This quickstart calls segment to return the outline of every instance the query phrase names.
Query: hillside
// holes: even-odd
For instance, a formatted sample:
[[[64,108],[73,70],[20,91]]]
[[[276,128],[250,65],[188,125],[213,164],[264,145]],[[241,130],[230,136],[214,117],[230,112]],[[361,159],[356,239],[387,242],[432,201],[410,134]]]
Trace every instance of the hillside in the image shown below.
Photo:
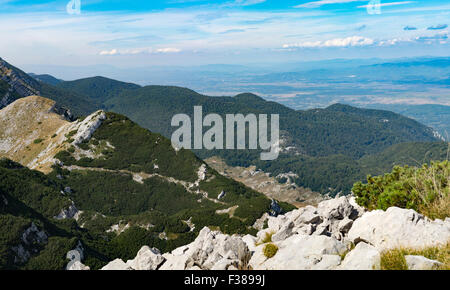
[[[0,111],[3,122],[17,126],[0,126],[2,145],[2,156],[15,160],[49,174],[45,175],[39,172],[30,170],[8,160],[4,160],[0,186],[0,193],[7,199],[1,217],[8,220],[7,228],[15,228],[15,234],[10,237],[6,230],[1,233],[9,237],[0,241],[11,241],[1,245],[7,268],[41,268],[32,261],[37,260],[48,266],[49,259],[57,259],[56,268],[65,261],[58,251],[50,254],[45,250],[53,236],[61,246],[60,237],[81,241],[87,251],[86,262],[93,269],[102,267],[108,260],[119,257],[125,259],[133,257],[142,245],[152,245],[168,251],[193,240],[203,226],[211,226],[228,233],[251,233],[255,231],[252,227],[256,220],[271,209],[271,201],[262,194],[219,174],[187,150],[175,151],[168,139],[140,127],[122,115],[100,111],[71,123],[51,110],[55,102],[44,98],[32,96],[16,101]],[[31,226],[34,221],[39,233],[43,231],[48,239],[44,239],[39,247],[15,262],[11,245],[18,242],[18,238],[24,229]],[[36,220],[11,217],[11,213],[19,214],[11,206],[10,198],[20,203],[26,216],[36,216]],[[279,203],[286,211],[295,208],[289,204]]]
[[[36,96],[31,96],[19,99],[8,106],[0,110],[0,157],[8,157],[32,169],[38,169],[43,172],[49,173],[54,161],[53,156],[61,150],[70,146],[65,142],[66,138],[65,135],[74,130],[79,128],[80,124],[73,124],[64,117],[64,111],[59,110],[54,101]]]
[[[98,76],[98,77],[87,78],[74,81],[66,81],[55,84],[56,87],[63,89],[72,91],[76,93],[90,98],[90,99],[101,103],[115,96],[120,93],[124,90],[130,90],[139,88],[141,86],[130,83],[126,83],[102,77]]]
[[[70,115],[79,116],[87,115],[97,110],[101,107],[101,104],[82,95],[71,91],[62,89],[54,86],[42,81],[38,81],[24,72],[8,63],[0,58],[0,109],[21,98],[33,95],[40,95],[53,100],[57,102],[57,105],[70,113]]]
[[[44,74],[40,75],[32,73],[28,73],[29,76],[40,82],[48,84],[54,86],[64,81],[60,79],[58,79],[48,74]]]
[[[176,128],[170,126],[171,119],[175,114],[184,113],[192,116],[194,106],[202,105],[204,114],[217,113],[221,115],[241,113],[268,114],[280,114],[281,154],[277,160],[270,162],[261,162],[258,150],[198,150],[194,153],[203,159],[216,156],[221,158],[230,166],[239,166],[244,167],[255,166],[259,169],[274,176],[291,172],[298,176],[294,182],[299,186],[315,192],[335,194],[341,192],[348,193],[354,183],[368,174],[379,174],[381,170],[390,170],[394,164],[417,164],[413,161],[427,159],[423,154],[425,150],[413,150],[407,158],[395,154],[396,149],[395,145],[418,142],[436,142],[440,141],[435,131],[413,120],[388,111],[361,109],[346,105],[336,104],[324,109],[297,111],[274,102],[269,102],[253,94],[248,93],[230,97],[209,97],[185,88],[165,86],[150,86],[142,87],[101,77],[96,77],[66,82],[60,82],[54,86],[42,82],[38,83],[42,94],[71,109],[74,115],[87,115],[99,109],[113,111],[127,116],[142,127],[169,137]],[[445,146],[442,142],[439,152],[443,152]],[[441,155],[432,156],[441,159],[445,156]]]
[[[397,144],[409,142],[428,142],[438,141],[433,130],[415,121],[397,114],[387,111],[360,109],[349,106],[337,104],[325,109],[318,109],[303,111],[296,111],[273,102],[268,102],[253,94],[243,94],[232,97],[210,97],[201,95],[191,90],[174,87],[150,86],[126,92],[105,102],[105,106],[111,110],[125,114],[143,126],[169,137],[175,128],[169,126],[173,115],[182,112],[192,116],[194,105],[202,105],[204,115],[211,113],[218,113],[222,115],[229,113],[280,114],[281,154],[277,160],[270,162],[260,162],[258,151],[208,150],[195,151],[198,156],[204,159],[215,156],[223,158],[228,165],[248,167],[254,165],[263,171],[272,173],[274,176],[291,171],[299,176],[294,181],[300,186],[324,193],[349,192],[353,183],[370,173],[378,173],[376,167],[369,167],[357,161],[364,156],[374,156]],[[420,152],[410,157],[417,160],[424,159]],[[392,154],[393,161],[400,161]]]
[[[6,106],[10,103],[21,97],[25,97],[31,95],[39,95],[38,84],[37,82],[22,71],[16,68],[0,58],[0,109]]]

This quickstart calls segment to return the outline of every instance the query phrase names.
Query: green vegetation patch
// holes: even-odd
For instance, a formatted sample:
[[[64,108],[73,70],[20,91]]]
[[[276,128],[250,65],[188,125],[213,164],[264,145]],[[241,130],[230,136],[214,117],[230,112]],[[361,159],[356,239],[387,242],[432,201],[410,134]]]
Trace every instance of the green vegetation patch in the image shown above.
[[[376,177],[368,176],[366,184],[359,182],[354,185],[353,191],[357,198],[356,200],[360,205],[365,207],[370,210],[375,209],[386,209],[393,206],[404,208],[413,209],[433,219],[437,218],[444,219],[450,216],[450,179],[450,161],[444,161],[442,162],[432,162],[431,165],[424,165],[419,168],[406,166],[402,167],[396,166],[391,173]]]
[[[276,255],[277,251],[278,253],[278,248],[275,244],[269,243],[265,245],[263,249],[263,253],[267,258],[271,258]]]

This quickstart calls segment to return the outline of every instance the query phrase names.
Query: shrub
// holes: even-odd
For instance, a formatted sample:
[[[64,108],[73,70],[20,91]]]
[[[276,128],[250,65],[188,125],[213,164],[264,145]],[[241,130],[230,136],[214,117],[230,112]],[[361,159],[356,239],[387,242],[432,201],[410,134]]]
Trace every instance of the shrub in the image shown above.
[[[89,151],[89,145],[86,143],[81,143],[77,145],[77,146],[83,150],[87,151],[88,149]]]
[[[39,139],[35,139],[33,142],[34,144],[38,144],[42,142],[44,140],[40,138]]]
[[[431,165],[424,165],[420,168],[410,167],[407,166],[403,167],[396,166],[391,173],[375,177],[367,176],[367,185],[359,182],[354,185],[353,192],[357,198],[356,200],[358,204],[370,210],[377,209],[385,210],[390,207],[397,206],[395,207],[413,209],[433,219],[438,218],[444,219],[450,216],[450,201],[449,197],[450,189],[450,161],[432,162]]]
[[[77,132],[77,130],[73,130],[71,131],[66,135],[64,135],[68,138],[73,137]]]
[[[269,243],[270,244],[266,244],[263,249],[263,253],[267,258],[271,258],[277,254],[278,248],[275,244]]]

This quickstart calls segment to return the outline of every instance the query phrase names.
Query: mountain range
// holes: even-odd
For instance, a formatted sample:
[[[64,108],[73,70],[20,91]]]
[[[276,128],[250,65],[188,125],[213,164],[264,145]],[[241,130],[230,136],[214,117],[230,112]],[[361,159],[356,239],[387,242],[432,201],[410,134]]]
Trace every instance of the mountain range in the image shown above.
[[[335,194],[339,192],[348,193],[354,182],[362,179],[368,174],[380,174],[389,170],[395,165],[416,164],[446,157],[447,147],[434,130],[416,121],[389,111],[356,108],[348,105],[336,104],[323,109],[295,110],[274,102],[267,101],[256,95],[249,93],[240,94],[233,97],[213,97],[200,94],[186,88],[166,86],[142,86],[101,77],[94,77],[71,81],[62,81],[46,76],[35,76],[38,81],[41,94],[69,108],[76,115],[87,115],[99,109],[116,112],[125,115],[143,127],[169,138],[176,128],[170,126],[171,119],[175,114],[184,113],[193,116],[193,106],[202,106],[204,114],[214,113],[223,114],[280,114],[281,146],[280,158],[271,162],[260,162],[259,152],[246,150],[207,150],[193,151],[202,159],[219,155],[228,165],[248,167],[252,165],[275,176],[290,172],[294,174],[292,178],[296,185],[311,189],[316,192]],[[36,80],[19,71],[29,83],[35,84]],[[367,160],[377,160],[376,166]]]

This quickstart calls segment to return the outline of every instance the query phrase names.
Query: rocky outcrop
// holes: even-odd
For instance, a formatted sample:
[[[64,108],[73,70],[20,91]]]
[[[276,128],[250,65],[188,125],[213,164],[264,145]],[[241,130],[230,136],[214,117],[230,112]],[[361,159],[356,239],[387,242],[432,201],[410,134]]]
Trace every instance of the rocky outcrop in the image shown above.
[[[100,270],[134,270],[122,260],[121,259],[117,259],[109,263]]]
[[[83,246],[80,241],[79,241],[76,248],[75,249],[68,252],[66,256],[70,261],[66,266],[66,270],[89,270],[91,269],[87,266],[86,266],[81,262],[84,258],[84,250]]]
[[[266,270],[369,270],[381,268],[381,258],[383,251],[396,247],[408,247],[419,248],[447,244],[450,240],[450,219],[431,221],[414,211],[397,208],[391,208],[386,211],[378,211],[367,212],[356,204],[353,197],[340,197],[324,201],[316,207],[307,206],[276,217],[265,215],[258,224],[267,223],[267,228],[259,230],[256,235],[230,236],[206,228],[202,229],[194,242],[176,249],[169,253],[161,255],[157,249],[151,249],[146,246],[141,249],[135,259],[125,262],[116,260],[108,264],[104,269],[167,270],[226,270],[243,269]],[[441,263],[419,256],[405,256],[409,269],[433,269],[439,267]],[[263,252],[268,243],[273,244],[278,251],[269,259]]]
[[[72,203],[68,208],[64,209],[62,209],[60,213],[56,216],[53,218],[61,220],[62,219],[69,219],[76,218],[79,213],[79,211],[73,202]]]
[[[99,128],[102,123],[106,118],[106,116],[105,112],[101,111],[97,111],[87,117],[79,123],[76,123],[72,126],[77,130],[76,134],[72,137],[74,141],[71,143],[75,144],[79,144],[90,139],[95,130]]]
[[[361,242],[350,252],[346,256],[342,263],[339,267],[339,269],[346,270],[376,270],[380,269],[381,255],[380,251],[379,251],[374,247],[363,242]]]
[[[99,127],[106,118],[106,114],[102,111],[98,111],[88,116],[82,120],[71,122],[71,113],[66,110],[57,107],[56,103],[52,100],[37,96],[29,96],[20,99],[0,110],[0,157],[5,157],[20,163],[25,166],[47,173],[51,172],[54,164],[60,162],[54,157],[61,151],[66,150],[74,144],[79,144],[90,139],[92,135]],[[75,157],[83,154],[88,157],[96,157],[94,150],[89,150],[83,151],[80,149],[76,152]]]
[[[324,269],[330,269],[334,268],[340,264],[341,260],[339,255],[345,253],[346,247],[342,242],[327,236],[313,236],[302,234],[296,234],[282,241],[274,243],[278,246],[278,251],[275,256],[269,259],[264,256],[263,249],[265,245],[261,245],[256,248],[255,252],[250,261],[250,266],[256,270],[301,270]]]
[[[402,209],[393,207],[385,211],[379,210],[368,212],[354,222],[348,234],[348,240],[357,243],[363,241],[372,245],[380,250],[392,249],[397,247],[416,248],[420,248],[447,244],[450,240],[450,220],[443,221],[439,220],[432,221],[413,210]]]
[[[127,261],[126,264],[135,270],[157,270],[161,264],[166,260],[161,254],[159,250],[155,248],[150,248],[144,245],[138,253],[135,259]]]
[[[35,223],[31,223],[30,227],[24,230],[22,234],[21,240],[19,244],[11,248],[15,254],[14,263],[17,264],[22,264],[27,262],[33,254],[39,253],[39,247],[48,243],[48,237],[46,233],[38,228]]]
[[[250,252],[245,242],[239,237],[226,235],[216,231],[212,231],[206,227],[200,231],[196,240],[190,244],[176,249],[170,253],[163,255],[166,261],[162,266],[160,270],[183,270],[197,267],[204,270],[227,270],[232,266],[236,268],[245,267],[250,256]]]

